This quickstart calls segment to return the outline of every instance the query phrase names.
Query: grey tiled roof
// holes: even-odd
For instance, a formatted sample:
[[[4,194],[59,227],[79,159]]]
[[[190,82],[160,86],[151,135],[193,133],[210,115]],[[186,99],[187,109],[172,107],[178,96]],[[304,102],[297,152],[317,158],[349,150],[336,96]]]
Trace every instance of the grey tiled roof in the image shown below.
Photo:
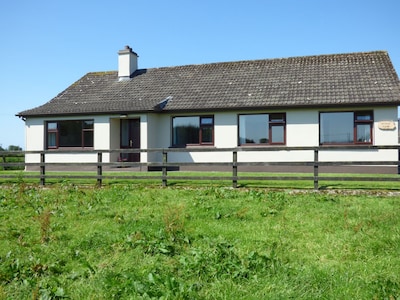
[[[156,111],[197,111],[255,109],[283,109],[299,107],[320,107],[374,105],[400,105],[400,82],[386,51],[371,52],[272,59],[217,63],[146,69],[138,69],[127,81],[119,81],[117,71],[107,72],[88,73],[50,101],[41,106],[21,112],[18,116],[37,116],[83,114],[118,113]],[[169,96],[169,101],[159,104]]]

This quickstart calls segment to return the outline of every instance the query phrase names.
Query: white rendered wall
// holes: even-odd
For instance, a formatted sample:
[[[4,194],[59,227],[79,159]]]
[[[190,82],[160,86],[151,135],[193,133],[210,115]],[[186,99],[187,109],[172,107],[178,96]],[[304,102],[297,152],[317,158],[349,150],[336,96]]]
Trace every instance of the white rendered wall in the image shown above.
[[[377,146],[388,145],[398,145],[398,130],[397,107],[380,107],[373,110],[374,119],[373,134],[373,145]],[[339,151],[332,150],[320,151],[319,156],[319,161],[394,161],[398,160],[398,150],[388,150],[380,149],[378,150],[349,150],[345,151],[343,150]],[[381,129],[379,125],[381,121],[394,123],[394,129]],[[355,107],[354,110],[358,110]]]
[[[110,131],[110,117],[108,116],[95,116],[94,119],[94,150],[106,150],[110,149],[110,140],[111,136]],[[108,153],[103,153],[102,156],[102,161],[105,162],[110,162],[110,154]],[[97,162],[97,158],[96,156],[96,160]]]
[[[44,148],[44,120],[41,118],[30,118],[25,121],[26,146],[26,150],[29,151],[34,151],[43,150]]]
[[[231,112],[227,113],[214,113],[215,128],[214,137],[215,143],[214,147],[210,147],[210,152],[171,153],[169,156],[169,161],[196,162],[228,162],[232,161],[232,153],[228,152],[212,152],[213,148],[233,148],[238,146],[238,140],[237,125],[239,112]],[[286,111],[286,147],[319,147],[319,112],[329,110],[307,109]],[[384,107],[373,109],[374,115],[373,145],[398,145],[398,136],[397,107]],[[379,161],[392,160],[394,161],[398,159],[398,150],[321,150],[318,157],[322,161],[363,161],[374,160]],[[290,151],[260,151],[254,152],[238,151],[238,161],[245,162],[280,162],[287,161],[291,162],[310,161],[314,161],[314,155],[313,151],[294,150]],[[396,129],[388,130],[383,130],[378,127],[380,121],[394,121]],[[360,108],[355,107],[346,109],[346,111],[353,111],[360,110]],[[164,129],[170,128],[171,124],[163,124]],[[330,109],[330,111],[341,111],[338,109]],[[363,110],[368,110],[368,108],[363,108]],[[169,137],[171,133],[166,133]],[[252,112],[244,112],[247,114]]]
[[[119,148],[120,130],[120,115],[104,116],[65,118],[27,118],[26,123],[26,150],[44,150],[44,138],[45,134],[44,125],[46,121],[94,119],[94,150],[100,150],[115,149]],[[242,112],[219,112],[214,114],[214,136],[215,146],[209,146],[210,152],[206,152],[170,153],[168,159],[171,162],[232,162],[232,152],[212,152],[216,148],[234,148],[238,146],[238,115]],[[286,110],[286,147],[305,146],[313,147],[319,145],[319,109],[309,110]],[[165,114],[142,114],[140,115],[128,115],[127,118],[140,118],[141,136],[141,148],[170,148],[172,139],[171,135],[172,129],[171,124],[173,115]],[[398,145],[397,114],[397,107],[379,107],[374,110],[374,120],[373,141],[374,145]],[[397,150],[377,150],[373,151],[357,150],[346,151],[340,150],[322,150],[319,155],[320,161],[339,161],[398,160]],[[246,162],[269,161],[313,161],[313,151],[262,151],[253,152],[239,151],[238,156],[239,161]],[[60,162],[72,161],[77,162],[96,161],[96,155],[76,155],[72,158],[64,155],[57,154],[55,149],[54,157],[47,156],[46,161],[56,160]],[[159,162],[163,159],[160,153],[141,153],[141,162],[152,161]],[[395,129],[381,129],[379,125],[382,121],[390,121],[395,123]],[[26,156],[27,162],[39,162],[39,155],[30,154]],[[110,157],[106,153],[103,158],[104,163],[110,161]],[[360,108],[350,108],[346,111],[360,110]],[[116,157],[111,157],[111,161],[116,161]],[[201,146],[202,150],[208,146]]]
[[[147,115],[141,115],[140,118],[140,148],[143,149],[148,149],[148,120]],[[143,152],[140,155],[140,161],[143,162],[147,162],[148,160],[148,154]]]
[[[286,139],[288,147],[305,146],[310,147],[319,146],[319,111],[315,110],[300,110],[292,111],[294,110],[286,112]]]
[[[384,108],[378,108],[374,110],[374,134],[373,132],[374,140],[374,145],[398,145],[398,123],[397,108],[388,108],[382,107]],[[387,122],[385,121],[393,122],[395,125],[393,129],[379,129],[379,122]]]
[[[230,148],[237,147],[238,143],[238,130],[237,132],[238,115],[235,113],[216,113],[214,116],[215,131],[214,134],[215,148]]]
[[[26,151],[40,151],[44,149],[44,122],[42,118],[28,118],[25,122]],[[36,163],[40,162],[40,154],[25,154],[25,161],[28,163]]]
[[[194,152],[170,153],[168,159],[171,162],[232,162],[232,152],[212,152],[214,148],[233,148],[238,147],[238,115],[242,113],[248,114],[253,113],[260,113],[260,111],[251,112],[248,111],[244,112],[223,112],[214,114],[214,146],[210,147],[210,152]],[[302,111],[291,111],[286,113],[287,123],[287,146],[317,146],[319,137],[318,134],[318,111],[313,111],[306,110]],[[238,161],[245,162],[274,161],[312,161],[314,156],[312,151],[259,151],[255,152],[241,151],[238,154]],[[205,149],[207,146],[200,146]]]
[[[105,150],[110,149],[110,125],[109,116],[90,116],[88,117],[81,116],[77,117],[62,117],[40,118],[28,118],[25,123],[26,141],[26,151],[40,151],[45,150],[45,125],[47,121],[75,120],[92,119],[94,120],[94,150]],[[93,162],[97,162],[97,154],[93,153],[65,154],[61,154],[54,150],[54,153],[48,153],[45,158],[46,162],[57,163],[64,163],[71,162],[76,163]],[[25,158],[27,163],[36,163],[40,162],[40,154],[27,154]],[[109,162],[109,153],[103,153],[103,162]]]
[[[113,116],[111,117],[110,118],[110,149],[119,149],[120,147],[120,117],[118,116]],[[112,153],[110,156],[110,162],[114,162],[118,161],[119,154],[117,153]]]
[[[162,114],[163,115],[157,114],[150,114],[146,117],[148,121],[147,124],[148,148],[154,149],[155,148],[169,148],[171,143],[171,137],[170,139],[171,131],[171,126],[170,124],[171,120],[171,116]],[[148,153],[148,161],[155,162],[162,162],[162,153],[156,152]]]

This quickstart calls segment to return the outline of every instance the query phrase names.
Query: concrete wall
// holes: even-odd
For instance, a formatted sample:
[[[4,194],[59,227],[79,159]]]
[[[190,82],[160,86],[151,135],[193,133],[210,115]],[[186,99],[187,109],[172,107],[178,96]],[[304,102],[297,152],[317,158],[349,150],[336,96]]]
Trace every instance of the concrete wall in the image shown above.
[[[391,145],[398,144],[398,115],[397,108],[387,108],[384,107],[380,108],[376,108],[374,111],[374,131],[373,135],[374,139],[374,145]],[[380,129],[379,122],[394,121],[395,125],[394,129]]]
[[[308,109],[286,110],[286,146],[291,147],[314,147],[319,146],[319,112],[328,110]],[[397,107],[383,107],[374,109],[374,118],[373,145],[398,145],[398,139]],[[215,148],[232,148],[238,146],[238,135],[237,131],[238,115],[241,112],[219,112],[214,114],[215,130]],[[321,151],[319,157],[320,161],[363,161],[374,160],[378,161],[393,160],[398,160],[398,155],[397,150],[376,150],[372,151],[358,150],[353,150],[349,151]],[[286,151],[272,152],[266,151],[248,152],[244,151],[238,153],[238,160],[244,162],[273,161],[271,162],[284,161],[294,162],[299,161],[313,161],[314,158],[313,151]],[[232,153],[222,152],[209,153],[203,152],[190,152],[188,153],[172,153],[169,157],[169,161],[198,162],[228,162],[232,161]],[[395,124],[395,128],[390,130],[383,130],[379,128],[379,121],[393,121]],[[346,111],[353,111],[360,110],[360,108],[355,107],[346,109]],[[258,111],[250,112],[246,111],[246,114],[251,113],[261,113]],[[163,132],[170,137],[170,129],[169,132]],[[331,111],[339,111],[337,108]]]
[[[315,109],[286,110],[286,147],[302,146],[314,147],[319,145],[319,114],[321,110]],[[140,118],[141,132],[141,148],[167,148],[171,146],[171,121],[172,115],[166,114],[140,114],[124,116],[128,118]],[[398,145],[398,134],[397,107],[379,107],[374,109],[374,120],[373,141],[374,145]],[[115,149],[119,148],[120,130],[120,115],[87,117],[94,120],[94,150],[100,150]],[[210,147],[210,151],[216,148],[233,148],[238,146],[238,133],[237,125],[239,112],[216,112],[214,116],[214,146],[207,146],[202,148]],[[346,160],[350,161],[379,160],[398,160],[397,150],[381,150],[369,151],[361,150],[331,151],[320,151],[320,161],[335,161]],[[243,151],[238,154],[239,161],[255,162],[260,161],[313,161],[313,151],[247,152]],[[26,123],[26,150],[43,150],[45,145],[45,122],[51,120],[55,121],[60,120],[87,119],[82,117],[68,118],[27,118]],[[180,153],[169,153],[168,161],[173,162],[232,162],[232,154],[228,152],[198,152]],[[96,155],[80,154],[73,157],[57,154],[56,149],[53,157],[48,156],[47,161],[64,162],[72,161],[76,162],[95,161]],[[151,161],[162,162],[161,153],[141,153],[141,162]],[[103,158],[103,162],[117,161],[117,153],[110,156],[106,154]],[[28,154],[26,158],[28,162],[39,162],[39,155]],[[388,121],[393,122],[395,126],[391,129],[383,128],[380,124]],[[345,111],[361,110],[359,108],[349,108]],[[258,110],[253,113],[260,113]]]
[[[110,116],[89,116],[87,117],[79,116],[77,117],[62,117],[40,118],[28,118],[25,123],[26,139],[26,151],[32,151],[45,150],[45,125],[47,121],[73,120],[94,119],[94,150],[105,150],[110,149],[111,138],[110,131]],[[71,162],[75,163],[86,162],[97,162],[97,155],[92,153],[66,154],[59,154],[55,149],[53,153],[46,155],[46,162],[53,163],[64,163]],[[27,154],[25,158],[27,163],[35,163],[40,162],[40,154]],[[106,152],[103,156],[103,162],[110,162],[110,156]]]

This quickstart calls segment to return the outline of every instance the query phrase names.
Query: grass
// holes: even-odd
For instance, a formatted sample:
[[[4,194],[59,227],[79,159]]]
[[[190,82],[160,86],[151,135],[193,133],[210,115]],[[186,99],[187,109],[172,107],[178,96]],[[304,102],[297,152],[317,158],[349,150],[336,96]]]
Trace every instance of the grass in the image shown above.
[[[14,155],[16,156],[4,155],[1,150],[0,153],[0,163],[21,163],[23,164],[25,160],[24,155]],[[0,170],[2,171],[7,170],[22,170],[25,168],[22,166],[0,166]]]
[[[319,181],[319,189],[361,189],[372,190],[376,189],[385,190],[400,190],[399,174],[319,174],[326,179]],[[238,186],[247,188],[308,189],[314,189],[313,174],[303,173],[274,173],[252,172],[239,172],[237,176],[247,176],[253,178],[250,180],[238,180]],[[232,181],[227,179],[223,180],[217,180],[216,177],[223,177],[230,178],[233,174],[229,172],[198,172],[181,171],[177,172],[168,172],[168,186],[195,186],[232,187]],[[150,185],[156,187],[161,186],[161,172],[118,171],[102,172],[107,178],[103,179],[103,184],[107,186],[117,184],[127,184]],[[96,184],[96,172],[46,172],[46,174],[54,178],[46,178],[46,185],[69,183],[72,184],[92,186]],[[12,184],[16,183],[35,184],[39,183],[39,172],[9,171],[0,171],[0,184]],[[359,181],[345,180],[352,177],[361,179]],[[303,180],[287,179],[291,177],[302,177]],[[364,181],[365,177],[373,178],[372,181]],[[340,177],[342,180],[330,179],[334,177]],[[271,179],[263,180],[262,177],[267,177]],[[86,176],[93,176],[93,178],[83,178]],[[191,180],[184,177],[193,177]],[[2,176],[8,176],[8,178],[2,178]]]
[[[41,188],[20,183],[3,187],[0,191],[0,299],[272,299],[398,299],[400,295],[400,197],[394,192],[331,191],[317,192],[284,190],[276,191],[263,189],[179,186],[165,188],[147,187],[143,185],[112,185],[99,189],[88,187],[78,187],[69,183],[55,184],[50,188]]]

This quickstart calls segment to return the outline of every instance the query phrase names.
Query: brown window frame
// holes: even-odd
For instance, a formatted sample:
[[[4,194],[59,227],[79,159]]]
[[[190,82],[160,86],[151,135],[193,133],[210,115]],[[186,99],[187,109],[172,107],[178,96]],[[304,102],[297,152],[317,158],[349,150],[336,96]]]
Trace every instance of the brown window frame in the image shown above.
[[[286,113],[282,112],[277,113],[263,113],[241,114],[238,115],[238,146],[251,146],[258,145],[256,146],[263,145],[270,146],[277,145],[286,145],[287,126],[286,125]],[[265,143],[263,142],[241,142],[240,131],[241,131],[240,126],[240,120],[241,116],[258,116],[256,115],[263,116],[268,116],[268,121],[266,121],[265,128],[268,128],[268,139]],[[273,134],[273,127],[283,127],[282,142],[273,142],[274,135]]]
[[[82,120],[70,120],[46,121],[45,126],[45,143],[46,149],[93,149],[94,145],[94,119],[84,119]],[[70,146],[66,145],[60,145],[60,136],[62,133],[61,124],[67,122],[80,122],[81,126],[80,131],[81,131],[80,140],[80,145],[74,145]],[[91,146],[84,146],[88,142],[84,139],[86,134],[92,132],[92,138],[91,143],[90,141]],[[55,145],[49,145],[50,140],[49,138],[49,134],[56,134],[55,141]],[[85,128],[85,122],[92,122],[92,128]],[[55,126],[57,127],[49,129],[49,124],[53,123],[57,125]]]
[[[213,146],[214,142],[215,124],[214,115],[180,115],[178,116],[173,116],[171,119],[171,130],[172,134],[171,135],[172,139],[171,143],[172,147],[177,147],[177,148],[181,147],[194,146]],[[195,127],[196,131],[196,136],[195,138],[197,141],[190,142],[188,143],[176,141],[178,139],[177,134],[177,130],[174,126],[174,120],[179,118],[198,118],[198,127]],[[203,141],[206,137],[204,133],[206,129],[211,129],[211,141]],[[202,121],[207,119],[211,119],[211,123],[203,123]],[[198,135],[198,140],[196,139]]]
[[[319,112],[319,144],[322,146],[327,145],[331,146],[338,145],[372,145],[374,141],[373,139],[374,119],[374,115],[372,110],[358,110],[354,111],[323,111]],[[352,113],[353,119],[352,126],[353,140],[349,142],[321,142],[322,127],[321,118],[321,114],[328,114],[331,113]],[[357,138],[358,133],[357,126],[360,125],[369,125],[369,135],[370,139],[367,141],[358,141]],[[362,116],[368,116],[368,119],[360,118]]]
[[[369,145],[373,143],[373,122],[374,124],[373,117],[373,112],[371,111],[355,111],[354,114],[354,143],[357,144],[367,144]],[[369,125],[369,134],[370,140],[368,141],[358,141],[357,136],[358,138],[358,134],[357,125]],[[366,115],[367,114],[371,117],[368,119],[358,119],[358,117],[362,115]]]

